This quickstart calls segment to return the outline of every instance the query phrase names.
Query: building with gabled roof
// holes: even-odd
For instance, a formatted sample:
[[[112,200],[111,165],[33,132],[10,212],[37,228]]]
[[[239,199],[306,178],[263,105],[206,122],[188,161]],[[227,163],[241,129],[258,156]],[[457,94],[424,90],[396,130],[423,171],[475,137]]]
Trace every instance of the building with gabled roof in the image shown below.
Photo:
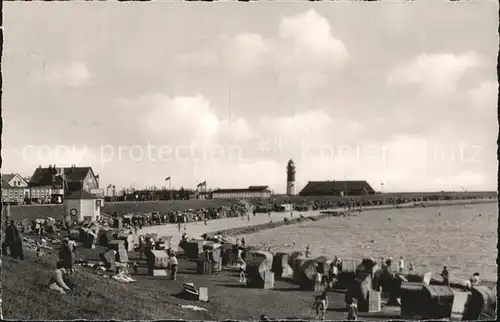
[[[81,190],[85,190],[93,194],[102,194],[102,192],[99,188],[99,176],[95,175],[91,167],[78,167],[74,165],[70,167],[58,167],[54,166],[44,167],[39,166],[32,175],[28,185],[31,191],[31,198],[35,199],[39,199],[47,195],[48,190],[51,197],[57,196],[59,198],[72,192]]]
[[[302,196],[351,196],[368,195],[372,195],[376,193],[374,189],[369,185],[367,181],[309,181],[299,194]]]
[[[2,198],[2,202],[5,203],[22,204],[25,200],[29,198],[29,192],[28,183],[23,177],[16,173],[9,174],[1,174]]]

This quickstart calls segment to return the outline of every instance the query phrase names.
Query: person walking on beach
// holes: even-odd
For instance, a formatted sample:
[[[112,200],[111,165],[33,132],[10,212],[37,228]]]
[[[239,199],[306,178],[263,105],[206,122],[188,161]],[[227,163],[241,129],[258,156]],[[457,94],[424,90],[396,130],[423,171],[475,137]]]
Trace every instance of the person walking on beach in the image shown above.
[[[325,317],[328,306],[328,301],[329,301],[326,289],[319,295],[315,297],[314,307],[316,310],[316,320],[325,320]]]
[[[306,258],[309,258],[311,254],[309,246],[306,246],[305,255]]]
[[[402,256],[401,255],[399,262],[399,273],[401,273],[401,275],[404,271],[404,261]]]
[[[244,260],[240,257],[238,259],[239,273],[240,271],[239,278],[239,283],[245,284],[246,282],[245,272],[246,268],[246,264]]]
[[[440,275],[442,276],[443,280],[443,284],[445,285],[449,285],[449,273],[447,269],[447,266],[444,266],[441,274]]]
[[[178,262],[175,253],[173,253],[168,262],[168,265],[170,269],[171,275],[171,280],[176,280],[176,276],[177,272]]]

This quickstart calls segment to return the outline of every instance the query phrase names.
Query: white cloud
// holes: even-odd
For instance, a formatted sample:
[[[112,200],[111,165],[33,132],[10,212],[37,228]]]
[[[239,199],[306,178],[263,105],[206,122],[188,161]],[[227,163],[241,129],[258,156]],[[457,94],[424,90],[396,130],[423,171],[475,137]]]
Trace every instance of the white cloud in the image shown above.
[[[74,63],[63,65],[48,65],[43,68],[32,76],[33,80],[40,81],[52,84],[74,87],[80,86],[84,84],[89,78],[90,74],[85,64],[81,62],[72,62]]]
[[[18,172],[24,175],[31,175],[39,165],[46,166],[54,164],[61,167],[74,165],[81,166],[99,166],[99,155],[96,150],[84,145],[27,145],[23,147],[9,148],[5,148],[4,153],[10,157],[4,159],[3,168],[13,172]]]
[[[251,33],[243,33],[235,36],[229,42],[226,55],[231,58],[232,66],[233,69],[239,72],[246,73],[253,71],[263,66],[263,58],[270,53],[272,44],[259,34]]]
[[[221,121],[219,125],[219,134],[221,140],[225,140],[234,143],[244,143],[253,138],[254,138],[256,133],[253,130],[251,126],[245,119],[241,117],[231,121],[226,119]]]
[[[279,26],[279,35],[282,41],[288,42],[285,48],[289,50],[288,55],[283,53],[285,62],[289,64],[315,65],[325,67],[342,65],[348,57],[348,53],[343,43],[339,40],[334,38],[331,33],[331,28],[328,20],[320,15],[313,9],[306,12],[290,17],[283,18]],[[291,57],[291,59],[286,58]]]
[[[498,83],[496,82],[487,81],[481,83],[475,88],[469,91],[469,98],[472,105],[472,109],[476,112],[480,112],[490,114],[495,114],[497,110],[498,90]]]
[[[332,35],[330,23],[313,9],[290,17],[284,17],[279,24],[277,36],[267,38],[259,34],[247,32],[238,34],[220,42],[218,38],[213,45],[218,49],[196,53],[178,55],[178,59],[185,64],[196,61],[202,65],[228,64],[231,70],[247,75],[265,68],[274,72],[282,83],[295,86],[304,91],[310,91],[325,86],[332,73],[338,68],[345,64],[349,56],[348,52],[343,42],[337,39]]]
[[[217,134],[219,127],[219,120],[211,108],[210,103],[206,98],[201,95],[191,96],[183,96],[171,97],[161,94],[148,94],[133,100],[126,100],[121,102],[126,106],[131,108],[127,111],[133,115],[138,115],[144,127],[152,134],[165,138],[170,142],[178,140],[197,140],[205,142],[209,141]]]
[[[479,56],[471,51],[463,54],[454,54],[450,53],[442,54],[428,54],[426,53],[418,55],[414,60],[401,64],[390,73],[387,79],[388,85],[404,85],[417,84],[426,94],[437,95],[448,95],[454,93],[458,82],[468,69],[480,66],[481,60]]]

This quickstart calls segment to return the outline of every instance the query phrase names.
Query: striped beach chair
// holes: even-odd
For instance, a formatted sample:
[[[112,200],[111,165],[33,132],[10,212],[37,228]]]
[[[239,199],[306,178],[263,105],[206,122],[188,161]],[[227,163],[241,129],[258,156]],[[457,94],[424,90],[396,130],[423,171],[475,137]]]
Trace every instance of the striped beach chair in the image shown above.
[[[183,283],[183,290],[185,294],[189,297],[193,298],[197,300],[199,295],[199,293],[197,289],[194,284],[195,283]]]

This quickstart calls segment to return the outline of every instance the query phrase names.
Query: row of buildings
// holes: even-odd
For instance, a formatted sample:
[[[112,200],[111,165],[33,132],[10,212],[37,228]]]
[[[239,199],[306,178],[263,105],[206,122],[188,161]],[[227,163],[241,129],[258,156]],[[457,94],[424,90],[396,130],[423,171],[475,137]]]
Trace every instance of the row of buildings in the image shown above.
[[[68,167],[59,167],[52,165],[48,167],[43,167],[39,166],[30,178],[24,178],[17,173],[1,175],[2,193],[2,203],[6,203],[21,204],[34,202],[39,203],[61,203],[64,196],[76,191],[83,190],[97,196],[102,196],[103,192],[99,187],[99,176],[94,173],[91,167],[78,167],[74,166]]]
[[[30,178],[24,178],[17,174],[8,174],[2,175],[2,203],[16,203],[20,204],[33,202],[44,203],[61,203],[64,197],[76,191],[84,190],[97,197],[104,197],[104,190],[99,188],[99,175],[95,174],[91,167],[58,167],[54,165],[43,168],[39,166]],[[299,193],[300,196],[336,196],[371,195],[377,192],[365,181],[309,181]],[[202,182],[189,196],[189,199],[224,199],[269,198],[274,194],[269,186],[262,185],[239,189],[223,189],[207,190],[206,182]],[[296,195],[295,188],[295,176],[296,170],[295,165],[291,159],[287,164],[286,171],[286,194],[290,196]],[[113,185],[108,185],[106,192],[112,189],[113,197],[117,195]],[[137,191],[132,198],[137,200],[141,191]]]

